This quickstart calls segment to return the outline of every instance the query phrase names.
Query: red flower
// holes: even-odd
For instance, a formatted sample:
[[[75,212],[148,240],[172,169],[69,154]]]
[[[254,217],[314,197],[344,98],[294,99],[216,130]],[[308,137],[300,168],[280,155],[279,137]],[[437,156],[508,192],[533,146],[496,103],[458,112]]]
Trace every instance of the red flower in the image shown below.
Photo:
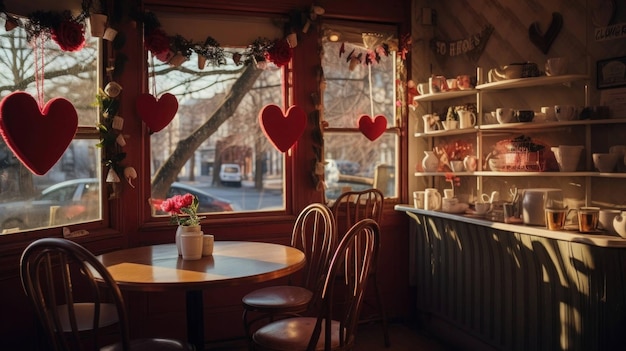
[[[291,59],[293,54],[293,50],[289,44],[285,39],[278,39],[273,42],[271,47],[265,52],[265,57],[268,61],[273,62],[276,66],[280,67],[289,63]]]
[[[200,220],[204,218],[197,215],[197,212],[199,204],[199,200],[193,195],[189,193],[182,195],[176,195],[162,202],[160,205],[161,211],[168,212],[171,214],[171,222],[180,225],[188,226],[200,224]]]
[[[170,40],[166,33],[160,29],[154,29],[145,35],[144,41],[144,45],[146,49],[152,52],[152,54],[156,56],[169,50],[170,44]]]
[[[59,45],[62,50],[71,52],[78,51],[83,48],[84,44],[85,44],[84,29],[83,25],[77,22],[70,20],[64,20],[59,25],[59,26],[51,29],[51,38]]]
[[[184,195],[176,195],[166,200],[161,204],[161,208],[163,211],[178,214],[182,213],[182,209],[190,206],[193,204],[194,196],[188,193]]]

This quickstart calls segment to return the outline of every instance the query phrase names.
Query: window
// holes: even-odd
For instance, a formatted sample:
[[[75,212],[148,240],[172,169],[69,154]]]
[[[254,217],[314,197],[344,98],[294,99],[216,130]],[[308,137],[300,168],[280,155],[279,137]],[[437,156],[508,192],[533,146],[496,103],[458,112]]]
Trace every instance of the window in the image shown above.
[[[38,86],[34,71],[43,63],[44,79],[39,91],[43,91],[45,103],[54,97],[63,97],[73,104],[79,116],[79,128],[73,140],[59,161],[44,176],[35,175],[22,165],[2,139],[0,139],[0,233],[7,233],[80,223],[102,219],[102,204],[100,193],[100,151],[96,146],[99,136],[95,128],[98,118],[98,111],[94,104],[98,80],[98,40],[89,36],[88,29],[86,35],[86,45],[80,51],[70,52],[60,50],[58,44],[51,40],[45,41],[42,55],[35,61],[34,49],[27,40],[27,32],[22,26],[0,33],[0,97],[3,98],[15,91],[24,91],[37,98]],[[4,15],[0,24],[4,28]]]
[[[172,193],[171,187],[185,187],[186,191],[199,197],[201,211],[208,215],[246,211],[281,211],[285,209],[284,155],[273,147],[262,132],[258,120],[259,111],[266,105],[272,104],[283,107],[284,78],[282,69],[258,57],[256,62],[245,63],[248,47],[259,38],[272,39],[283,35],[267,19],[185,14],[184,16],[159,12],[158,18],[167,34],[177,33],[189,41],[202,42],[209,36],[217,42],[224,55],[224,60],[202,64],[196,50],[180,65],[162,62],[158,57],[148,59],[148,70],[152,78],[148,85],[156,97],[169,92],[176,97],[179,107],[174,119],[163,129],[150,135],[153,215],[164,216],[156,204]],[[229,36],[219,39],[215,35],[234,34],[225,27],[250,28],[253,24],[255,31],[240,31],[246,38]],[[179,28],[180,21],[186,24]],[[215,203],[205,205],[204,201]]]
[[[325,24],[322,33],[323,54],[322,63],[326,85],[323,98],[324,108],[324,119],[329,125],[324,134],[326,198],[333,200],[345,189],[359,190],[374,187],[382,191],[386,197],[398,197],[398,165],[399,135],[396,123],[395,65],[396,57],[395,52],[386,49],[397,47],[397,40],[393,34],[393,28],[379,29],[374,30],[362,25]],[[387,130],[378,138],[372,141],[365,137],[358,128],[358,120],[363,114],[372,117],[383,115],[387,121]]]

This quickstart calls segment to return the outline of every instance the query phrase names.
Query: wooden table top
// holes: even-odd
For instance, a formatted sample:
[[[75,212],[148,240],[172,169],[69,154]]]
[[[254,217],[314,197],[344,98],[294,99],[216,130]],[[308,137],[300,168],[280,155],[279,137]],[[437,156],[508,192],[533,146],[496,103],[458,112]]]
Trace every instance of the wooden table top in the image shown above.
[[[98,259],[104,264],[117,282],[121,289],[139,291],[194,290],[218,286],[228,286],[266,281],[288,275],[302,268],[305,263],[304,253],[297,249],[287,246],[269,243],[236,241],[215,241],[213,256],[205,256],[198,260],[184,260],[178,256],[175,244],[168,244],[138,247],[116,251],[100,255]]]

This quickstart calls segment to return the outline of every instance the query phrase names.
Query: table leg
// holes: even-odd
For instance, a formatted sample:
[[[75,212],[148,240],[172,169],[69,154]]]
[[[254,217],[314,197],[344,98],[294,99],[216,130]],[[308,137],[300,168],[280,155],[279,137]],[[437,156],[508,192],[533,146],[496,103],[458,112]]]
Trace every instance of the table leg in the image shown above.
[[[205,346],[204,333],[204,321],[203,297],[202,290],[186,291],[186,305],[187,327],[188,341],[195,346],[196,351],[203,351]]]

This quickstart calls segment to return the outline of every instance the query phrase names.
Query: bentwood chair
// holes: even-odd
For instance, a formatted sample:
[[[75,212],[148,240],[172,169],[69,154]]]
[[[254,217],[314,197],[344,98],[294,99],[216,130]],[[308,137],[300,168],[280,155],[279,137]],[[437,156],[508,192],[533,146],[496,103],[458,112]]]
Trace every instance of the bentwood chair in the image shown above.
[[[126,309],[120,289],[105,267],[91,252],[75,242],[60,238],[43,238],[33,242],[23,251],[20,263],[20,271],[23,288],[33,306],[51,350],[105,350],[109,351],[120,350],[126,351],[145,350],[193,350],[192,346],[176,340],[151,338],[131,340],[130,336]],[[112,321],[116,321],[114,331],[103,327]]]
[[[314,292],[321,290],[329,262],[336,244],[336,225],[331,211],[326,205],[319,203],[313,203],[304,208],[300,213],[297,218],[292,231],[291,246],[302,250],[305,254],[307,261],[304,270],[289,278],[288,285],[274,286],[258,289],[247,294],[241,299],[244,308],[243,317],[244,328],[247,338],[251,340],[251,329],[256,323],[264,320],[268,322],[280,317],[298,315],[306,312],[316,304],[313,300]],[[257,317],[252,318],[251,313]]]
[[[333,214],[337,223],[338,232],[340,237],[345,233],[356,223],[363,219],[373,219],[379,225],[382,217],[384,202],[384,196],[382,192],[375,188],[372,188],[360,191],[349,191],[341,193],[332,205]],[[390,339],[389,335],[385,308],[383,302],[380,286],[377,280],[377,271],[376,262],[374,262],[371,272],[372,276],[372,283],[375,289],[377,307],[383,330],[384,340],[385,347],[390,347]]]
[[[317,294],[320,301],[320,307],[316,316],[306,317],[295,317],[279,320],[268,324],[258,329],[253,335],[253,342],[255,350],[266,351],[288,350],[292,351],[335,350],[351,350],[354,346],[355,335],[364,291],[379,249],[379,228],[377,223],[370,219],[364,219],[353,226],[342,239],[335,252],[330,264],[323,288]]]

